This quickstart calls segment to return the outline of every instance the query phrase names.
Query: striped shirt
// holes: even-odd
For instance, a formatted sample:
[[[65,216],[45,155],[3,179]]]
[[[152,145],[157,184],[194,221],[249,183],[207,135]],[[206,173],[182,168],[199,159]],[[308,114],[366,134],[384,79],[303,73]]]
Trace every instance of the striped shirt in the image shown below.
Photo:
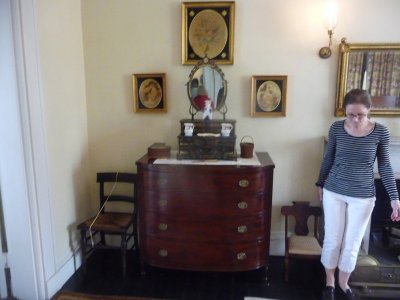
[[[382,124],[376,123],[372,132],[365,136],[357,137],[351,135],[347,133],[344,127],[344,120],[340,120],[332,124],[329,133],[329,139],[320,172],[319,178],[316,185],[336,193],[352,197],[367,198],[375,196],[374,173],[373,167],[376,157],[378,162],[378,170],[384,186],[389,196],[390,200],[397,200],[399,199],[394,176],[389,157],[389,149],[390,135],[388,129]]]

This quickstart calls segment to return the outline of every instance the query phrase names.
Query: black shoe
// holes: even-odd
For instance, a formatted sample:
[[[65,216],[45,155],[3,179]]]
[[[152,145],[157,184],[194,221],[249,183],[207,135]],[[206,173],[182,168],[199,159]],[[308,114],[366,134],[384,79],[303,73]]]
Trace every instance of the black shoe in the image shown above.
[[[342,289],[340,289],[341,293],[344,297],[347,300],[354,300],[358,299],[354,293],[353,293],[351,289],[346,289],[345,293]]]
[[[331,286],[326,286],[322,292],[322,296],[321,299],[324,300],[334,300],[335,298],[335,288]]]

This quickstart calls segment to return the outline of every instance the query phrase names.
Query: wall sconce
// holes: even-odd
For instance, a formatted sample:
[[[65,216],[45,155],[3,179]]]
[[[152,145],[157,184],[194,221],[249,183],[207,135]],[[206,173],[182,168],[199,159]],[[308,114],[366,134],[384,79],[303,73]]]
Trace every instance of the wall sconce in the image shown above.
[[[319,52],[320,57],[325,59],[330,57],[332,53],[331,49],[332,39],[333,32],[337,24],[337,4],[331,1],[327,1],[325,5],[324,16],[324,24],[328,32],[329,40],[329,46],[327,47],[322,47]]]

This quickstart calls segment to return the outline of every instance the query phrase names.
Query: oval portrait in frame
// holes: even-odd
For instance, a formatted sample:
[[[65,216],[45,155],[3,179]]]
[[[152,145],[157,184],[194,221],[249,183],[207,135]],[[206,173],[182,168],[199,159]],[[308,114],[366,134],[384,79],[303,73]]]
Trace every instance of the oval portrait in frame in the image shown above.
[[[156,80],[149,78],[143,81],[140,86],[139,91],[139,99],[142,105],[147,108],[154,108],[158,106],[162,98],[162,89],[160,85]]]
[[[224,49],[228,39],[228,29],[224,18],[216,11],[210,9],[206,9],[201,11],[193,18],[188,31],[189,42],[194,52],[200,57],[204,57],[206,56],[211,59],[219,55]]]
[[[269,112],[274,111],[279,105],[281,101],[282,97],[281,89],[280,88],[278,84],[272,81],[266,81],[261,84],[257,91],[257,103],[260,108],[264,111]]]

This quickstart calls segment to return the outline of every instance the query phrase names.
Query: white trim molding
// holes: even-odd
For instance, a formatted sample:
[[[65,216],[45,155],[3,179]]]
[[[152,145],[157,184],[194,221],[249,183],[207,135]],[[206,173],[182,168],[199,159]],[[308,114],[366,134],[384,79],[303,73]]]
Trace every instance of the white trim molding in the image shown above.
[[[38,290],[38,299],[47,299],[52,296],[48,288],[48,280],[53,277],[56,271],[55,264],[55,258],[53,224],[51,198],[51,193],[49,189],[49,178],[47,144],[43,114],[43,102],[42,98],[39,54],[37,36],[36,0],[18,0],[11,2],[11,7],[15,52],[21,120],[23,142],[30,215],[31,221],[31,228],[27,228],[32,235],[36,282]]]

